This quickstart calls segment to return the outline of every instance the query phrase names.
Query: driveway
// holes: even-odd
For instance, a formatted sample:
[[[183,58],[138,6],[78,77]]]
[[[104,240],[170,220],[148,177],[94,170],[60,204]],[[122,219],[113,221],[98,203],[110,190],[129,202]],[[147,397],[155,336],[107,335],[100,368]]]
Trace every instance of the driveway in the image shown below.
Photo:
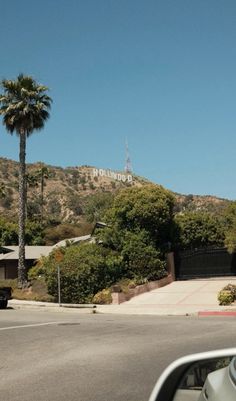
[[[137,313],[165,315],[180,315],[191,314],[203,311],[218,311],[236,309],[236,305],[227,307],[218,305],[217,295],[220,290],[229,283],[233,283],[236,284],[236,277],[221,277],[223,278],[199,279],[180,281],[176,281],[164,287],[139,295],[120,305],[116,306],[103,306],[103,310],[109,312],[109,308],[112,311],[118,310],[122,313]]]

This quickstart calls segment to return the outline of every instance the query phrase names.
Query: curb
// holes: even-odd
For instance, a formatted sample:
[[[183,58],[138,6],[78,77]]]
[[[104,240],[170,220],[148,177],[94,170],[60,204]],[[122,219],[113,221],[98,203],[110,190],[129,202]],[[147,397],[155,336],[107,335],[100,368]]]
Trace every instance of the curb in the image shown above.
[[[216,316],[227,316],[236,317],[236,311],[201,311],[197,313],[199,317]]]
[[[43,308],[59,308],[78,309],[92,309],[93,312],[95,312],[97,306],[93,304],[66,304],[44,303],[46,304],[40,303],[32,303],[22,302],[18,301],[20,302],[12,302],[14,303],[9,302],[8,305],[8,306],[15,307],[21,307]]]
[[[59,307],[70,308],[76,308],[87,309],[85,308],[92,309],[96,309],[97,306],[96,305],[78,304],[62,304],[58,305]]]

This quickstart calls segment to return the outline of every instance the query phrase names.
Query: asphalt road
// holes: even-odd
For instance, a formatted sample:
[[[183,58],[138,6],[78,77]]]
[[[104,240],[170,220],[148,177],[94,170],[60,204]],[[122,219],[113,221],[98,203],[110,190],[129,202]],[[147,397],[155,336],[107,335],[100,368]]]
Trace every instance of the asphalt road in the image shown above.
[[[0,356],[0,399],[6,401],[143,401],[147,400],[158,376],[169,363],[178,357],[191,353],[220,348],[236,346],[236,318],[161,317],[155,316],[87,315],[76,312],[54,312],[27,310],[0,310]]]

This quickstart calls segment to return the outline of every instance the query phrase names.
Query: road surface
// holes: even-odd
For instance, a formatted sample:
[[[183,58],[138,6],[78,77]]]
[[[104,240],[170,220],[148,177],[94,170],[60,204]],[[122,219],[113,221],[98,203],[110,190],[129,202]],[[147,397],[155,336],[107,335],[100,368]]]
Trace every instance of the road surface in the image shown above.
[[[186,354],[225,347],[236,346],[236,318],[165,317],[149,316],[81,314],[77,311],[55,312],[32,310],[18,310],[8,309],[0,311],[0,349],[1,353],[0,398],[5,401],[122,401],[143,401],[147,400],[154,384],[163,369],[176,358]]]

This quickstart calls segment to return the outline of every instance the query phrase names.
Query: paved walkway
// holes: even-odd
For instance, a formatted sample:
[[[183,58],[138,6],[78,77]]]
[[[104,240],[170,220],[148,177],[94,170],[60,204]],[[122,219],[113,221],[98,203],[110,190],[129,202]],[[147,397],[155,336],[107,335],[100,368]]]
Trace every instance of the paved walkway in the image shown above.
[[[8,301],[8,308],[17,309],[38,309],[46,311],[56,311],[61,312],[66,311],[70,312],[71,311],[75,311],[75,310],[80,313],[95,313],[93,312],[97,310],[95,305],[88,304],[88,305],[84,304],[78,305],[80,304],[61,304],[60,307],[58,303],[44,302],[34,301],[30,301],[13,299]]]
[[[236,310],[236,305],[226,306],[219,306],[217,298],[217,295],[220,290],[229,283],[233,283],[236,284],[236,277],[231,277],[227,278],[223,277],[222,278],[202,279],[196,280],[176,281],[164,287],[145,293],[133,298],[129,301],[117,306],[113,305],[103,306],[98,306],[98,311],[110,313],[123,313],[169,315],[181,315],[194,314],[205,311],[215,311]]]
[[[128,314],[163,315],[189,315],[198,314],[202,315],[211,313],[213,315],[216,313],[228,311],[232,313],[236,316],[236,304],[228,306],[218,306],[217,295],[220,290],[229,283],[236,284],[236,277],[204,279],[195,280],[176,281],[166,286],[140,295],[133,298],[129,301],[118,305],[97,305],[96,312],[101,313]],[[94,311],[91,305],[63,305],[59,308],[57,304],[29,301],[11,300],[9,306],[15,308],[29,307],[40,308],[44,307],[45,310],[71,310],[75,308],[81,313],[93,313]]]

